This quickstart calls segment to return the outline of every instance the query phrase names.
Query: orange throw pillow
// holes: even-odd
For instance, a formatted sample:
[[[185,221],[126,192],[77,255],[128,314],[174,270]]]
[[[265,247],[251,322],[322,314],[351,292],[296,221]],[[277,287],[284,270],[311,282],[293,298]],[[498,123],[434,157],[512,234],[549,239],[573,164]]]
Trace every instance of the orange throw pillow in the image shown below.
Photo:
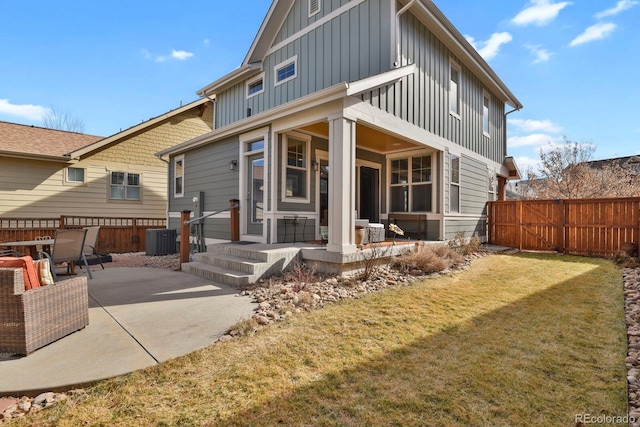
[[[35,289],[40,287],[40,281],[36,270],[33,264],[33,260],[31,256],[18,257],[4,257],[0,258],[0,267],[5,268],[22,268],[25,285],[25,290]]]

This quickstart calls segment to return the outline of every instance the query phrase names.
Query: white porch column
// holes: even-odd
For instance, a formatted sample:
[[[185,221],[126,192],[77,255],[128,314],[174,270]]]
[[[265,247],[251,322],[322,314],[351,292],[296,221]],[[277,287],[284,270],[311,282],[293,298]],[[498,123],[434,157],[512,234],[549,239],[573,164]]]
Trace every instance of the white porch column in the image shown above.
[[[340,115],[329,117],[329,185],[328,240],[327,251],[342,253],[356,252],[355,237],[355,185],[356,127],[355,122]]]

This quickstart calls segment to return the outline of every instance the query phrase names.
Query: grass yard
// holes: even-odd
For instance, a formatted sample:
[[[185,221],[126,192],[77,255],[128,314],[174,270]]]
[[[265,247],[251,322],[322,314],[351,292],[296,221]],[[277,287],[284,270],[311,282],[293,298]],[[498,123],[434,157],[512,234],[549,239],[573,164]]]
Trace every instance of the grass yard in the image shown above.
[[[429,279],[420,284],[347,301],[270,326],[254,335],[223,343],[144,371],[102,382],[56,406],[18,422],[14,425],[154,425],[214,425],[431,426],[489,425],[494,426],[574,426],[576,414],[626,416],[625,330],[622,291],[622,271],[606,260],[555,255],[519,254],[491,256],[475,261],[470,269],[447,276]]]

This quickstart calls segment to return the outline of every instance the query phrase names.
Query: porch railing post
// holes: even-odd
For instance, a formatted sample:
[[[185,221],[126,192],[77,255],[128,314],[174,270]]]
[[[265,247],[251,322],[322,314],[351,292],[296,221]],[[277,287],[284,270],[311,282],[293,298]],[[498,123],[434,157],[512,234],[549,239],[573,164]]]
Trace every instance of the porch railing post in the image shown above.
[[[240,234],[239,203],[238,199],[230,199],[230,205],[232,208],[230,212],[231,241],[240,241]]]
[[[180,247],[180,268],[183,263],[189,262],[190,252],[190,225],[186,223],[190,218],[191,211],[187,210],[183,210],[181,214],[181,224]]]

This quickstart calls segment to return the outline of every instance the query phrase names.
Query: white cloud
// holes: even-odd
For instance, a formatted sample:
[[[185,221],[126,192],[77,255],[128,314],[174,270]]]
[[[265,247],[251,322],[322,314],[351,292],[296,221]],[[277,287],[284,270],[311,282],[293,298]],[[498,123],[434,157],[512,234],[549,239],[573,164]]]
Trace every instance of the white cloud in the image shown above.
[[[210,44],[210,40],[209,38],[205,38],[203,41],[203,45],[205,46],[209,46]]]
[[[527,179],[526,174],[529,170],[535,171],[539,168],[540,162],[539,157],[533,158],[526,156],[516,156],[514,158],[517,165],[520,171],[523,176],[523,179]]]
[[[513,136],[508,138],[507,144],[508,148],[527,147],[542,147],[549,144],[558,143],[563,139],[560,137],[551,135],[543,133],[534,133],[529,135],[523,136]]]
[[[594,15],[596,18],[601,19],[606,17],[615,15],[636,5],[640,2],[633,0],[619,0],[616,5],[613,7],[597,13]]]
[[[145,59],[151,60],[155,62],[164,62],[173,59],[182,61],[190,58],[194,56],[194,53],[181,50],[177,51],[176,50],[172,50],[170,55],[156,55],[152,54],[147,50],[143,48],[142,53]]]
[[[545,25],[555,19],[561,10],[572,3],[567,1],[563,2],[554,3],[550,0],[532,0],[527,7],[518,13],[511,21],[513,24],[524,26],[532,24],[540,26]]]
[[[182,60],[182,61],[192,57],[195,55],[191,52],[189,52],[181,50],[180,51],[172,50],[171,57],[175,59]]]
[[[493,33],[487,41],[480,42],[476,42],[474,38],[470,36],[464,36],[467,40],[478,52],[485,60],[489,60],[494,58],[498,53],[499,50],[502,45],[508,43],[512,40],[512,36],[507,32]]]
[[[524,132],[536,132],[556,133],[561,131],[562,127],[554,123],[549,120],[542,120],[520,119],[509,119],[508,124],[516,127],[520,130]]]
[[[569,46],[572,47],[587,43],[605,38],[612,32],[614,31],[617,26],[616,24],[608,22],[604,22],[602,23],[598,23],[588,27],[585,31],[570,42]]]
[[[11,104],[9,99],[0,99],[0,113],[11,115],[37,121],[42,121],[50,111],[49,109],[41,106],[28,104],[23,105]]]
[[[551,57],[554,53],[549,51],[546,49],[542,48],[538,45],[527,45],[526,48],[530,50],[534,54],[536,58],[533,62],[535,64],[549,61]]]

